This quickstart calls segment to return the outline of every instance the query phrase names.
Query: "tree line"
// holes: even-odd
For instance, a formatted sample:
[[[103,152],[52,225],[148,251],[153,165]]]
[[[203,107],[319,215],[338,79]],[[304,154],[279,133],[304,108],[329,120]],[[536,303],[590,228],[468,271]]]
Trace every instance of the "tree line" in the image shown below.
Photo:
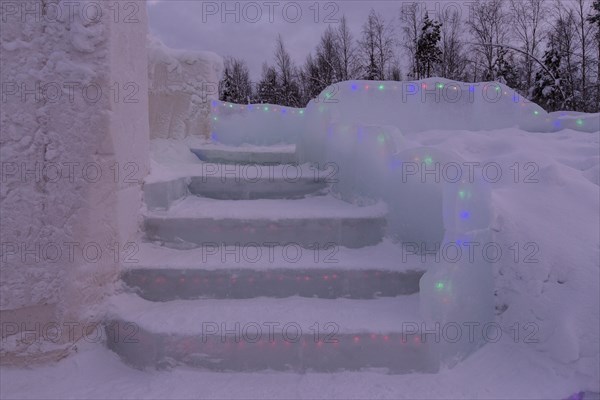
[[[600,112],[600,0],[474,0],[466,17],[455,8],[448,7],[435,18],[431,18],[422,3],[403,3],[396,18],[387,19],[372,8],[357,38],[350,30],[346,18],[342,17],[337,25],[329,25],[302,65],[296,65],[286,48],[281,35],[277,36],[272,64],[263,64],[260,82],[252,83],[246,61],[232,57],[226,57],[224,75],[219,85],[220,99],[236,103],[268,103],[302,108],[331,84],[353,79],[398,81],[438,77],[467,82],[494,81],[502,82],[549,111],[568,110],[591,112]],[[402,64],[407,69],[403,75]]]

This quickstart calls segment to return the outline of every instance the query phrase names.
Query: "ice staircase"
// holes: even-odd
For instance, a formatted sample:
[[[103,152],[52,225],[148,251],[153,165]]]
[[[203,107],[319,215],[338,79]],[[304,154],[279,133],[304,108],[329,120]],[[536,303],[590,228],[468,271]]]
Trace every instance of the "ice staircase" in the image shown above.
[[[282,146],[243,148],[208,145],[192,150],[202,162],[179,169],[158,179],[148,178],[144,186],[143,241],[122,273],[120,293],[111,298],[106,328],[108,346],[129,364],[139,368],[161,368],[183,365],[218,371],[288,370],[293,371],[330,371],[381,368],[393,373],[436,372],[440,366],[432,347],[421,339],[418,306],[419,281],[425,270],[425,259],[404,254],[399,245],[386,238],[386,204],[378,203],[359,206],[334,198],[329,189],[328,172],[296,163],[295,146]]]

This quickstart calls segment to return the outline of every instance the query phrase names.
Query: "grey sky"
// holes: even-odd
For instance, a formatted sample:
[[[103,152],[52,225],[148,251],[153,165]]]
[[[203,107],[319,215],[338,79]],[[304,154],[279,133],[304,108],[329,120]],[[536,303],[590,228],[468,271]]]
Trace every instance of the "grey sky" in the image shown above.
[[[224,56],[229,55],[245,59],[249,66],[253,81],[258,79],[264,61],[272,62],[276,34],[281,33],[287,48],[297,64],[302,64],[309,52],[313,50],[317,43],[321,34],[329,24],[334,24],[345,14],[355,39],[360,36],[361,28],[371,8],[382,14],[388,20],[394,20],[397,39],[401,36],[398,18],[402,5],[409,2],[400,0],[380,1],[273,1],[265,0],[236,2],[231,1],[168,0],[151,0],[148,4],[150,31],[170,47],[199,50],[209,50]],[[464,2],[432,2],[428,6],[431,15],[436,8],[443,9],[452,4],[456,7]]]

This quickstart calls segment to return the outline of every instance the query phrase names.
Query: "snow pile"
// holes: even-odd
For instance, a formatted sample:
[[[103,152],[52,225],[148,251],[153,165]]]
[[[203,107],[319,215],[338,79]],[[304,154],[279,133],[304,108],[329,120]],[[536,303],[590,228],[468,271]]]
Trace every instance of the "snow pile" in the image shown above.
[[[170,49],[157,39],[149,35],[147,41],[149,66],[148,71],[150,86],[149,98],[150,102],[150,118],[151,138],[181,138],[191,135],[208,135],[209,125],[208,118],[210,102],[218,97],[218,84],[223,68],[223,61],[221,57],[211,52],[206,52]]]

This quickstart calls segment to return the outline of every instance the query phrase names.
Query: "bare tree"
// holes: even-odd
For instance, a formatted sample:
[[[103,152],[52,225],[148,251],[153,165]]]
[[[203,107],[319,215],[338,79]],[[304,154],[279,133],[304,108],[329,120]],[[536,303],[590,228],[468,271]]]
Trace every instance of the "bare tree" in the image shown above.
[[[588,70],[592,62],[590,58],[594,26],[589,23],[588,18],[590,11],[589,2],[585,0],[575,0],[575,19],[577,27],[577,37],[581,54],[581,104],[581,109],[588,112],[589,108],[588,90],[589,80]]]
[[[464,46],[461,40],[462,30],[462,22],[459,14],[457,10],[446,9],[442,16],[441,39],[440,45],[442,52],[442,59],[438,69],[438,75],[453,80],[466,80],[466,69],[468,61],[464,53]]]
[[[358,77],[360,66],[357,59],[356,50],[353,37],[348,27],[346,17],[343,15],[335,33],[338,51],[338,60],[339,64],[338,73],[338,81],[344,81],[354,79]]]
[[[404,3],[400,11],[400,20],[401,22],[403,35],[402,46],[409,58],[410,66],[409,76],[414,78],[417,73],[417,58],[416,56],[418,40],[421,29],[422,20],[419,14],[419,4],[415,2],[413,3]]]
[[[340,61],[338,57],[338,46],[336,34],[331,26],[328,26],[322,35],[316,51],[316,62],[318,67],[320,80],[324,84],[323,89],[336,81],[339,74]]]
[[[503,55],[503,49],[500,47],[488,46],[485,44],[505,44],[508,39],[508,16],[504,7],[504,0],[476,0],[471,4],[470,17],[468,23],[469,29],[476,43],[480,44],[480,46],[474,46],[473,51],[476,56],[474,61],[481,66],[484,72],[482,78],[486,80],[495,80],[497,76],[496,69],[499,60]]]
[[[373,80],[385,80],[385,73],[389,63],[394,57],[393,47],[394,47],[393,29],[392,25],[386,22],[383,16],[376,13],[372,8],[367,20],[363,27],[363,34],[360,43],[365,72],[365,78]]]
[[[280,81],[279,83],[281,98],[279,104],[296,107],[300,105],[300,88],[296,78],[297,76],[297,69],[285,47],[283,41],[282,36],[279,34],[276,41],[275,58],[275,62],[277,70],[277,74]]]
[[[535,61],[528,55],[538,56],[543,32],[543,22],[547,15],[547,7],[546,0],[510,0],[509,4],[510,8],[511,26],[514,38],[520,45],[525,54],[523,62],[524,86],[524,92],[527,94],[532,87],[535,70]]]

